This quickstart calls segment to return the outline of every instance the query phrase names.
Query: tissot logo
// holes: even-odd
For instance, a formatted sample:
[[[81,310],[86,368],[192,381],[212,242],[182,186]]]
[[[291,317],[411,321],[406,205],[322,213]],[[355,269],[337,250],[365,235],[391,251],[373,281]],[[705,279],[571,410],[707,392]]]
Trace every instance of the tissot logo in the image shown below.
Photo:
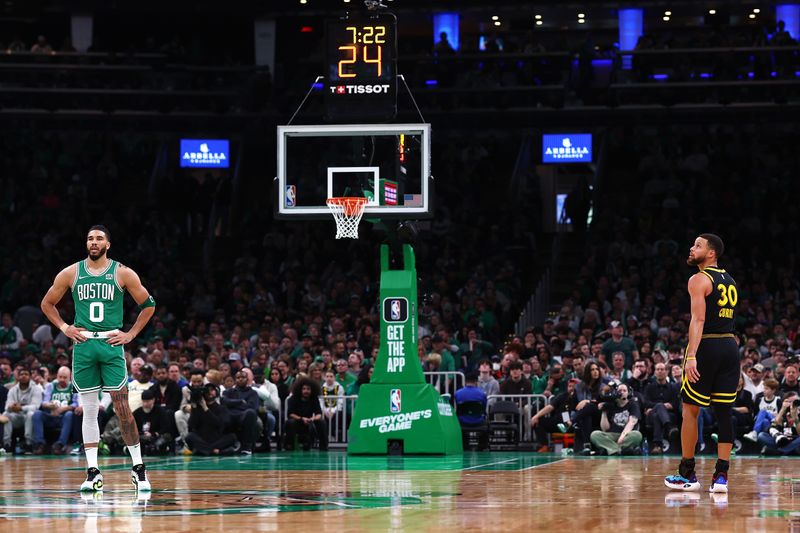
[[[333,85],[329,86],[330,92],[333,94],[389,94],[390,84],[377,84],[371,85]]]

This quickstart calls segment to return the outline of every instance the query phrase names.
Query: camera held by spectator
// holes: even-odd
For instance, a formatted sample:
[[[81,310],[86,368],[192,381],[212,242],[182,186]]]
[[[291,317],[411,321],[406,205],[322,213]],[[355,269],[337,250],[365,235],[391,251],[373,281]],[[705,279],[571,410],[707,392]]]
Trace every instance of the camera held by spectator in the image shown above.
[[[599,397],[600,401],[604,402],[608,402],[617,400],[620,396],[618,389],[618,384],[616,381],[612,381],[602,389],[601,393]]]

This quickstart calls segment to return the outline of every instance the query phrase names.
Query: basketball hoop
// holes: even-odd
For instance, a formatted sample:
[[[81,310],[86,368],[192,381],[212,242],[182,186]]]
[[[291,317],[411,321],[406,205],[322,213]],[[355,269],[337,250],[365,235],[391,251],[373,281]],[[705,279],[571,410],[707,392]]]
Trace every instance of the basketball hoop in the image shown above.
[[[335,197],[333,198],[328,198],[326,202],[335,220],[337,227],[336,239],[347,238],[358,239],[358,226],[368,200],[366,197]]]

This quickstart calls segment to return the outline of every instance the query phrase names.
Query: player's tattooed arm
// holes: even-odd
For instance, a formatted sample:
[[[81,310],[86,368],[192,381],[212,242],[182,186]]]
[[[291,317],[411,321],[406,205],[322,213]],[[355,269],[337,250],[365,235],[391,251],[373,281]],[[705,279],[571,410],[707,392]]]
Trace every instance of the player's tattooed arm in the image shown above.
[[[135,420],[130,409],[128,398],[128,391],[126,387],[121,390],[110,392],[114,405],[114,409],[119,421],[119,425],[124,442],[128,445],[134,445],[139,443],[139,435]]]

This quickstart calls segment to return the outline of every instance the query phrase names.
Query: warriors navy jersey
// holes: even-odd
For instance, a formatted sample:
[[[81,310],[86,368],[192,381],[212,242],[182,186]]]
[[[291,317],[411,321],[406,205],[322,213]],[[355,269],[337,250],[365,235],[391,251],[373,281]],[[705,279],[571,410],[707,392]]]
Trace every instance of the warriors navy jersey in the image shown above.
[[[77,263],[76,275],[72,288],[72,295],[75,306],[75,326],[84,328],[90,331],[105,331],[122,328],[123,319],[123,305],[124,293],[117,281],[117,270],[119,263],[111,259],[104,272],[96,275],[89,272],[84,261]]]
[[[700,272],[705,275],[712,281],[712,291],[705,297],[706,303],[705,322],[702,335],[717,334],[733,334],[734,328],[735,308],[738,302],[738,293],[736,283],[732,276],[723,269],[715,267],[708,267]]]

